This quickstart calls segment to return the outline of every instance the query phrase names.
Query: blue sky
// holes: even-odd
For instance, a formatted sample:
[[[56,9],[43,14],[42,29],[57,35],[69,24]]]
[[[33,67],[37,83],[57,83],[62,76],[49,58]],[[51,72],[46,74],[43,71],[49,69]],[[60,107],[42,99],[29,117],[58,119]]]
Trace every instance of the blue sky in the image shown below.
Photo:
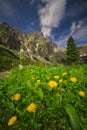
[[[4,21],[8,23],[11,27],[15,28],[19,28],[20,31],[28,33],[34,31],[39,31],[43,32],[44,36],[49,38],[59,46],[57,47],[61,47],[66,46],[67,41],[70,35],[72,35],[77,45],[80,46],[87,43],[87,0],[0,0],[0,23],[2,23]]]

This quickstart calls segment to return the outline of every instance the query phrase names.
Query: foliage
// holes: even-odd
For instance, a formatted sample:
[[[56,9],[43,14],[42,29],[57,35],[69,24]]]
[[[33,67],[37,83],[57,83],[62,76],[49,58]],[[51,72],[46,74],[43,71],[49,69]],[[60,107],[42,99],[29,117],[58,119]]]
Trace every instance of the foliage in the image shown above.
[[[42,64],[43,65],[29,66],[24,66],[20,65],[20,66],[13,69],[11,69],[11,74],[10,74],[3,78],[0,82],[0,129],[5,130],[15,130],[20,129],[25,130],[43,130],[73,130],[81,128],[83,130],[87,130],[87,103],[86,105],[87,97],[87,68],[87,64],[85,64],[81,66],[80,65],[68,66],[61,65],[55,66],[46,66]],[[86,94],[81,94],[81,92],[85,93]]]
[[[68,104],[65,106],[65,109],[69,116],[70,117],[73,129],[74,130],[80,130],[80,123],[79,118],[74,107],[72,105]]]
[[[72,36],[70,36],[67,42],[67,46],[66,50],[67,48],[66,54],[68,63],[71,63],[69,64],[74,63],[78,63],[79,61],[79,51],[75,43],[74,44],[74,40]]]

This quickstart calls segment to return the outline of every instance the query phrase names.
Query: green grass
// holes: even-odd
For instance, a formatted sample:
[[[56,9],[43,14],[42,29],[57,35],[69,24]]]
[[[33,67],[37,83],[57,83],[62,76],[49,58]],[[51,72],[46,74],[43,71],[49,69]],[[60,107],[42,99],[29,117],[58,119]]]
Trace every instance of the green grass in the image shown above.
[[[17,65],[19,62],[19,60],[17,56],[16,56],[14,52],[2,45],[0,45],[0,71],[3,71],[9,69],[13,66]]]
[[[3,78],[0,82],[0,129],[5,130],[58,130],[87,130],[87,65],[85,64],[81,66],[80,65],[76,66],[63,66],[65,65],[51,66],[38,65],[34,66],[25,66],[22,68],[16,67],[15,69],[11,69],[11,74],[10,74]],[[12,126],[8,126],[8,122],[12,116],[17,116],[17,120],[14,121]],[[28,106],[32,103],[33,103],[37,106],[34,108],[32,108],[32,110],[36,110],[31,112],[27,110]],[[16,94],[19,94],[19,97],[16,97],[16,99],[12,100],[12,96]],[[50,84],[54,86],[49,86],[49,81],[53,81],[54,82]],[[72,83],[71,78],[74,78]],[[80,90],[82,93],[79,94]]]

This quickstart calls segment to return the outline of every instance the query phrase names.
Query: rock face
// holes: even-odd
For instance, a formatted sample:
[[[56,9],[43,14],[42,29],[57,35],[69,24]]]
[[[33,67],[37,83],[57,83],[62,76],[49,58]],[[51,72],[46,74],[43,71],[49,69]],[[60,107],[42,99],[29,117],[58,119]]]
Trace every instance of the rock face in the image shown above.
[[[36,61],[40,60],[44,62],[54,61],[54,59],[57,60],[54,58],[53,58],[56,52],[57,52],[57,48],[56,44],[55,44],[48,39],[44,37],[42,33],[40,32],[31,32],[30,34],[22,33],[17,29],[14,29],[9,26],[6,22],[2,22],[4,23],[0,24],[0,44],[1,44],[9,48],[9,49],[18,50],[19,52],[19,57],[25,58],[29,60],[35,61],[36,59]]]
[[[6,22],[2,22],[4,23],[0,24],[0,44],[1,44],[9,48],[9,49],[13,49],[18,50],[20,49],[20,40],[18,38],[19,30],[15,29],[12,29]]]
[[[87,44],[83,45],[85,46],[79,47],[80,56],[80,59],[81,63],[87,63]]]
[[[21,51],[20,49],[22,55],[26,54],[25,55],[26,57],[32,59],[33,60],[38,59],[38,55],[40,59],[40,57],[41,57],[48,61],[50,61],[50,56],[54,54],[55,52],[56,50],[57,52],[57,46],[49,40],[46,38],[44,38],[43,34],[40,32],[33,32],[27,35],[27,39],[25,43],[22,43],[21,47]]]

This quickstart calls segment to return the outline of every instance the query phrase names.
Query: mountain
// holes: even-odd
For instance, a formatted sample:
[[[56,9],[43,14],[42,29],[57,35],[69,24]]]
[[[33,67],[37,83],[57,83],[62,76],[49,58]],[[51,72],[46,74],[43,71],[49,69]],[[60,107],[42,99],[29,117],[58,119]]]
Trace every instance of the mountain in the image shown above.
[[[27,39],[26,42],[21,44],[21,47],[20,52],[22,56],[26,56],[24,57],[30,59],[33,61],[36,61],[34,60],[38,61],[38,60],[42,62],[50,62],[52,59],[54,55],[57,51],[57,47],[56,44],[55,44],[48,39],[44,37],[42,33],[40,32],[31,32],[31,33],[27,35]]]
[[[59,51],[56,49],[58,49],[56,44],[49,40],[50,39],[45,38],[41,32],[32,32],[28,34],[24,33],[25,32],[21,32],[17,29],[14,29],[9,26],[6,22],[2,22],[4,23],[0,24],[0,44],[5,46],[9,48],[9,49],[16,50],[19,52],[19,57],[23,59],[21,60],[26,60],[35,62],[37,61],[48,64],[52,62],[56,62],[57,61],[56,57],[57,58],[56,54],[58,54],[55,52]]]
[[[32,62],[40,62],[46,64],[64,63],[66,63],[66,48],[58,48],[56,44],[51,41],[47,38],[45,38],[42,32],[32,32],[28,34],[27,34],[24,32],[20,32],[19,29],[14,29],[11,27],[5,22],[4,22],[0,24],[0,48],[1,52],[0,53],[1,61],[3,61],[4,57],[8,56],[8,58],[4,60],[8,60],[4,62],[7,62],[9,61],[9,57],[11,59],[16,59],[16,62],[19,63],[19,58],[21,62],[23,64],[24,64]],[[83,63],[87,63],[87,47],[86,45],[78,48],[80,53],[80,61]],[[10,67],[12,63],[13,65],[13,61],[12,60],[10,65],[9,63]],[[3,62],[2,62],[3,65],[5,63]],[[3,47],[4,46],[6,47]],[[4,53],[5,52],[7,53]]]

